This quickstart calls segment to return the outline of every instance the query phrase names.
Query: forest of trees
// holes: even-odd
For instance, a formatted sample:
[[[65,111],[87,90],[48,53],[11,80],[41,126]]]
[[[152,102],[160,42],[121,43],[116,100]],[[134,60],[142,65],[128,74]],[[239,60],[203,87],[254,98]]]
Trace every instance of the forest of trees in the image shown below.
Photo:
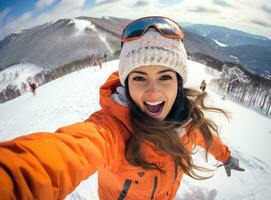
[[[225,97],[230,98],[240,103],[260,112],[269,117],[271,117],[271,80],[260,78],[259,77],[247,74],[236,66],[229,66],[226,64],[224,64],[219,78],[212,80],[210,84],[211,88]]]
[[[14,85],[10,85],[10,84],[1,92],[0,93],[0,103],[3,103],[10,100],[15,98],[30,91],[28,84],[29,83],[35,83],[37,87],[63,76],[86,67],[90,67],[92,62],[96,60],[101,60],[102,62],[107,61],[114,59],[118,57],[119,52],[115,52],[112,57],[107,55],[105,58],[104,54],[97,55],[93,55],[89,57],[82,60],[77,60],[54,69],[42,71],[43,72],[39,73],[32,77],[30,77],[25,81],[27,82],[22,82],[20,86]]]
[[[218,78],[212,80],[209,85],[211,89],[220,94],[225,98],[229,98],[234,101],[240,103],[261,113],[270,118],[271,118],[271,80],[251,73],[247,71],[240,65],[229,62],[223,62],[206,55],[198,54],[189,54],[189,59],[202,63],[208,66],[207,68],[209,72],[214,73]],[[28,79],[27,81],[32,82],[39,86],[70,73],[81,69],[85,67],[89,67],[91,62],[98,59],[104,60],[104,55],[94,55],[83,60],[75,61],[52,70],[44,71]],[[28,88],[27,83],[22,83],[20,87],[10,85],[0,93],[0,103],[2,103],[19,96],[29,91]],[[119,50],[111,57],[107,58],[107,62],[109,60],[116,59],[119,55]]]
[[[234,101],[253,109],[261,113],[270,118],[271,118],[271,80],[249,72],[240,65],[234,63],[228,62],[222,62],[215,59],[209,56],[200,55],[199,53],[195,55],[190,55],[191,59],[197,60],[197,62],[200,62],[208,66],[207,70],[217,76],[219,77],[212,80],[209,84],[210,88],[221,95],[225,98],[229,98]]]

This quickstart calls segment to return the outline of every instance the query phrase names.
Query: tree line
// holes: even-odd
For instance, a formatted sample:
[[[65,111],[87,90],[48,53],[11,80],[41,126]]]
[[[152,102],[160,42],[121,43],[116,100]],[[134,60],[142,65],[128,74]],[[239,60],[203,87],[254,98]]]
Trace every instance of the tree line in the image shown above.
[[[223,62],[212,57],[202,54],[196,53],[194,54],[188,54],[189,59],[206,65],[209,72],[215,73],[217,78],[214,79],[210,82],[209,87],[216,92],[220,94],[225,98],[229,98],[261,113],[271,118],[271,80],[252,73],[248,71],[242,66],[238,64],[230,62]],[[93,55],[81,60],[74,61],[54,69],[42,71],[42,72],[26,80],[30,82],[35,82],[39,86],[70,73],[90,66],[91,62],[98,59],[104,59],[103,54]],[[17,97],[27,92],[28,88],[27,83],[22,83],[20,86],[10,85],[0,93],[0,103],[2,103]],[[112,56],[108,57],[108,60],[116,59],[119,55],[119,51],[116,51]]]
[[[216,92],[223,96],[221,98],[229,98],[261,113],[270,118],[271,118],[271,80],[267,78],[252,73],[246,70],[242,65],[230,62],[223,62],[206,55],[198,54],[192,54],[194,55],[189,55],[190,59],[195,60],[204,64],[211,68],[207,70],[219,77],[210,81],[209,87]]]
[[[47,69],[31,77],[27,78],[26,82],[23,82],[19,85],[12,85],[10,84],[4,89],[0,93],[0,103],[3,103],[19,96],[28,92],[29,88],[28,83],[35,83],[37,87],[56,79],[65,75],[84,68],[89,67],[90,67],[92,62],[98,59],[104,62],[105,56],[106,55],[106,61],[112,60],[117,58],[119,52],[116,52],[112,55],[111,55],[102,54],[92,55],[84,59],[74,61],[56,68],[52,69]]]

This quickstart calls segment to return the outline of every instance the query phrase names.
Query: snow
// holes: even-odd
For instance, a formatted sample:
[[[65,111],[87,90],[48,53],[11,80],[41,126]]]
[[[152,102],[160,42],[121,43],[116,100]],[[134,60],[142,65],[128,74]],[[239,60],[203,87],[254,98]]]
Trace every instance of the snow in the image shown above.
[[[28,77],[32,77],[34,76],[43,70],[45,70],[43,68],[31,63],[25,63],[23,64],[19,64],[13,65],[1,71],[0,72],[0,81],[1,79],[0,86],[0,92],[4,90],[7,86],[8,84],[12,85],[16,85],[19,86],[23,83],[27,83],[27,79]]]
[[[237,61],[239,61],[238,57],[231,55],[229,56]]]
[[[111,47],[107,40],[106,36],[107,34],[100,30],[98,30],[94,24],[87,20],[77,19],[71,19],[69,23],[71,24],[75,24],[77,31],[74,35],[75,36],[77,36],[86,32],[84,31],[88,28],[92,29],[93,31],[97,33],[98,38],[102,41],[110,52],[112,54],[114,51]]]
[[[112,17],[106,16],[102,16],[102,18],[110,20],[111,18]]]
[[[271,79],[271,75],[269,74],[261,74],[261,76],[267,79]]]
[[[97,35],[99,39],[103,42],[104,42],[105,45],[110,52],[112,54],[114,51],[111,47],[107,40],[106,35],[107,37],[107,33],[106,33],[102,31],[97,29],[94,24],[93,25],[92,27],[93,31],[97,32]]]
[[[37,88],[37,95],[33,96],[30,92],[17,98],[0,105],[0,140],[4,140],[19,136],[23,133],[34,132],[42,130],[50,132],[54,131],[57,127],[69,124],[77,121],[81,121],[85,119],[93,112],[100,108],[98,103],[99,99],[99,87],[113,71],[116,71],[118,65],[115,61],[103,63],[103,70],[94,69],[94,67],[89,67],[84,69],[79,72],[74,72],[66,76],[50,82]]]
[[[98,35],[98,37],[99,37],[101,41],[103,41],[105,45],[110,52],[112,54],[113,54],[114,50],[112,49],[110,45],[107,41],[106,35],[108,34],[100,32]]]
[[[222,47],[224,47],[228,46],[228,45],[218,41],[219,40],[213,39],[212,39],[216,44]]]
[[[77,28],[77,33],[76,31],[75,35],[79,35],[85,33],[85,29],[88,28],[93,29],[91,30],[95,30],[95,25],[91,23],[91,22],[87,20],[77,19],[71,19],[69,23],[69,24],[73,24],[74,22],[75,26],[76,30]]]
[[[208,117],[213,119],[218,125],[220,136],[225,144],[229,146],[233,156],[238,157],[241,167],[245,168],[246,172],[241,172],[233,171],[231,177],[227,177],[223,167],[216,168],[217,162],[211,155],[208,164],[204,159],[204,153],[202,149],[196,148],[196,153],[193,157],[196,163],[215,170],[212,178],[202,181],[193,180],[189,177],[185,176],[177,193],[175,200],[194,200],[198,199],[205,200],[211,200],[215,199],[220,200],[266,200],[271,198],[271,156],[269,155],[271,140],[271,120],[241,105],[234,103],[229,100],[222,100],[222,97],[212,92],[208,87],[209,82],[213,77],[205,72],[206,66],[189,60],[188,81],[184,87],[199,88],[201,81],[205,78],[207,85],[208,101],[208,105],[213,105],[225,109],[231,113],[231,120],[228,120],[221,115],[214,113],[205,113]],[[102,69],[91,67],[86,68],[50,82],[38,88],[36,97],[28,93],[13,100],[0,104],[0,141],[11,139],[31,132],[44,131],[53,132],[58,128],[76,122],[85,120],[89,115],[100,108],[99,103],[99,88],[113,71],[117,70],[118,64],[118,60],[103,63]],[[98,199],[97,190],[97,173],[86,179],[65,200],[82,199],[86,199],[93,200]]]

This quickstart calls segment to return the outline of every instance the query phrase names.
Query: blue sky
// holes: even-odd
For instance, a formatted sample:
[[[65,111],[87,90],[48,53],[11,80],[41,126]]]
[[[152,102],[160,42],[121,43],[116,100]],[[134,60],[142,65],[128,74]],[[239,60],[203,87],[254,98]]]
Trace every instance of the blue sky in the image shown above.
[[[8,13],[1,23],[2,26],[11,21],[22,15],[27,12],[31,12],[35,10],[37,6],[35,5],[40,1],[38,0],[0,0],[0,13],[1,13],[6,9],[8,9],[9,12]],[[50,4],[50,5],[37,10],[35,14],[38,15],[39,15],[50,10],[53,6],[57,6],[58,2],[59,4],[61,0],[56,0],[54,1],[46,1],[52,4]],[[94,6],[95,2],[95,0],[85,0],[84,4],[82,9],[88,9]]]
[[[36,0],[30,0],[26,1],[22,0],[10,0],[2,1],[4,0],[0,1],[0,12],[2,12],[5,8],[9,8],[11,9],[7,17],[11,17],[12,18],[17,17],[28,11],[30,11],[34,9]]]
[[[15,32],[51,21],[55,21],[61,18],[71,18],[79,16],[90,16],[94,17],[111,16],[133,19],[149,15],[163,15],[174,19],[179,22],[181,21],[185,22],[209,24],[220,25],[266,36],[271,38],[271,7],[270,0],[263,0],[253,1],[241,0],[237,1],[233,0],[204,0],[204,4],[202,0],[0,0],[0,39],[9,34]]]

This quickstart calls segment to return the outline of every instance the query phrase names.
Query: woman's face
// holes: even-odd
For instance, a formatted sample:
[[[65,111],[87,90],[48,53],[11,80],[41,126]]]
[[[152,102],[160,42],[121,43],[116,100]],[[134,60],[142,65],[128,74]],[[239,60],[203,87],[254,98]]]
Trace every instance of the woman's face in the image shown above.
[[[138,107],[149,116],[160,120],[164,120],[170,111],[173,105],[177,95],[178,87],[176,72],[169,68],[162,66],[142,66],[135,69],[129,74],[128,79],[129,92],[131,97]]]

